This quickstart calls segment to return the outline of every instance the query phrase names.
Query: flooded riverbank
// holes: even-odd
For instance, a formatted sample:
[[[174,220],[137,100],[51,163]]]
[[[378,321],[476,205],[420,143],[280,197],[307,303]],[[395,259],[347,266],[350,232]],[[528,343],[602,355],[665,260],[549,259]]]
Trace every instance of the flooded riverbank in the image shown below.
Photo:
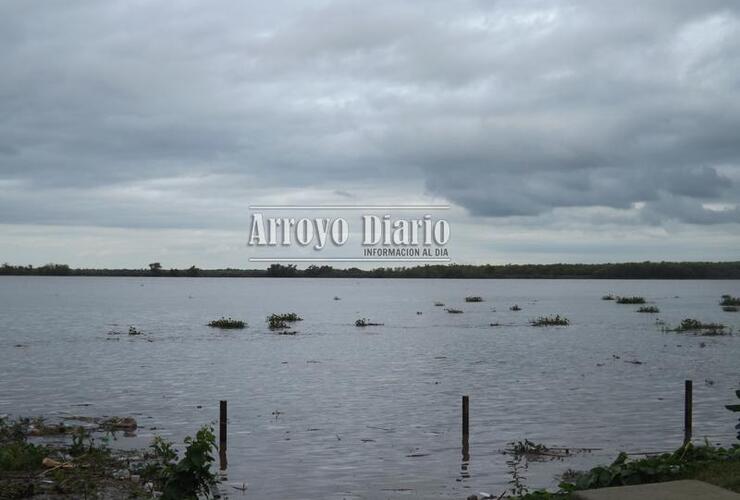
[[[609,461],[617,451],[672,450],[682,443],[683,379],[694,379],[694,437],[732,443],[736,418],[722,406],[732,402],[739,383],[739,336],[703,336],[663,331],[689,317],[739,330],[740,316],[718,306],[722,294],[740,295],[739,281],[484,280],[219,279],[1,277],[0,282],[0,412],[21,415],[133,415],[140,424],[134,437],[117,439],[116,447],[145,447],[156,433],[177,441],[202,424],[218,419],[218,400],[229,400],[229,483],[248,483],[251,497],[313,498],[459,498],[470,491],[503,491],[509,478],[504,450],[509,442],[528,440],[553,446],[597,449],[571,458],[532,464],[526,474],[528,486],[553,486],[555,473]],[[460,445],[460,396],[470,394],[470,459],[464,463]],[[291,327],[297,335],[276,335],[264,320],[269,314],[294,311],[304,319]],[[638,306],[601,300],[605,294],[642,297],[660,313],[637,314]],[[222,317],[246,321],[245,329],[219,330],[206,325]],[[568,326],[531,327],[530,320],[558,315],[569,318]],[[358,328],[354,322],[363,317],[383,325]],[[465,302],[468,296],[482,297],[480,302]],[[130,326],[142,335],[127,335]]]

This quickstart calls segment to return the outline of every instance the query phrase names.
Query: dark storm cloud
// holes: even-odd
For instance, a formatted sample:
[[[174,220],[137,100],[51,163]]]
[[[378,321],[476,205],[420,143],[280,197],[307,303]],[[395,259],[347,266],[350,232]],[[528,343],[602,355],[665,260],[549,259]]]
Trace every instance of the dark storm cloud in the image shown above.
[[[415,179],[433,195],[443,197],[481,216],[539,216],[559,208],[604,206],[619,209],[642,208],[634,223],[656,224],[669,219],[695,224],[738,223],[740,144],[740,9],[734,1],[578,2],[580,1],[261,3],[228,1],[174,4],[158,2],[116,4],[90,1],[39,4],[17,1],[0,4],[0,197],[0,222],[138,226],[207,227],[224,205],[223,191],[186,189],[164,203],[156,196],[133,196],[124,188],[132,183],[170,179],[177,191],[177,178],[209,175],[228,179],[221,188],[326,188],[345,198],[347,185]],[[732,205],[725,210],[707,209],[710,203]]]

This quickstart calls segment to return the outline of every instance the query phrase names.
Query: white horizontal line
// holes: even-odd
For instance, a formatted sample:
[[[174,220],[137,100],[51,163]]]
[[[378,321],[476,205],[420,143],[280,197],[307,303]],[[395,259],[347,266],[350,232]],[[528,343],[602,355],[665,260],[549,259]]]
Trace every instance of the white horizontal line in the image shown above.
[[[249,262],[450,262],[451,258],[249,258]]]
[[[288,209],[309,210],[446,210],[451,207],[448,205],[253,205],[248,207],[251,210],[284,210]]]

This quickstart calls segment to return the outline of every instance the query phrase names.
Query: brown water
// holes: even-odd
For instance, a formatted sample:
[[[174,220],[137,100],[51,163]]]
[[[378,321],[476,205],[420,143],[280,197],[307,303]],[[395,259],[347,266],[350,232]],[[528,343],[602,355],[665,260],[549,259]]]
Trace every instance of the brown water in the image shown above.
[[[688,317],[740,327],[740,313],[723,312],[717,303],[722,293],[740,294],[739,281],[249,279],[1,277],[0,282],[0,413],[19,415],[135,415],[141,426],[135,438],[119,437],[114,446],[146,446],[155,433],[177,441],[218,417],[218,400],[229,400],[228,484],[248,482],[247,498],[462,498],[477,491],[502,492],[510,479],[503,449],[508,441],[528,439],[552,446],[601,448],[594,452],[555,462],[531,463],[524,474],[530,487],[555,486],[557,472],[607,462],[619,451],[671,450],[682,443],[683,379],[694,379],[695,436],[726,444],[733,443],[736,418],[724,408],[740,385],[740,337],[704,337],[662,332],[655,322],[657,317],[671,324]],[[295,311],[304,318],[295,337],[269,333],[264,320],[269,313]],[[658,315],[635,313],[637,307],[600,300],[607,293],[644,296],[662,310]],[[464,462],[461,452],[460,397],[470,394],[470,458]],[[573,324],[565,328],[533,328],[527,322],[538,315],[565,314]],[[204,325],[223,315],[248,321],[246,330],[216,331]],[[111,330],[127,331],[130,324],[145,332],[142,337],[108,335]],[[385,325],[358,329],[353,322],[362,316]],[[449,314],[434,301],[464,310],[464,314]],[[483,303],[464,303],[465,295],[482,295]],[[518,313],[508,310],[515,302],[524,309]]]

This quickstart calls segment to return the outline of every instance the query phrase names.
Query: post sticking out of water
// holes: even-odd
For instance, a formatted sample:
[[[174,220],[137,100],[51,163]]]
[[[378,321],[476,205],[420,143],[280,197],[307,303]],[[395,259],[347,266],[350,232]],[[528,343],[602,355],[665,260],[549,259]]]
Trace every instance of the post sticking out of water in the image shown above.
[[[468,418],[470,415],[470,398],[467,396],[463,396],[463,468],[465,469],[468,467],[464,464],[470,460],[470,446],[468,441],[468,437],[470,433],[470,427],[468,422]]]
[[[220,403],[219,426],[219,448],[220,470],[226,470],[227,464],[226,452],[227,446],[227,400],[221,400]]]
[[[684,446],[691,442],[692,436],[692,423],[693,401],[693,385],[692,380],[686,380],[685,383],[684,420]]]
[[[469,433],[469,396],[463,394],[462,399],[462,435],[463,441],[466,445],[468,443]]]

